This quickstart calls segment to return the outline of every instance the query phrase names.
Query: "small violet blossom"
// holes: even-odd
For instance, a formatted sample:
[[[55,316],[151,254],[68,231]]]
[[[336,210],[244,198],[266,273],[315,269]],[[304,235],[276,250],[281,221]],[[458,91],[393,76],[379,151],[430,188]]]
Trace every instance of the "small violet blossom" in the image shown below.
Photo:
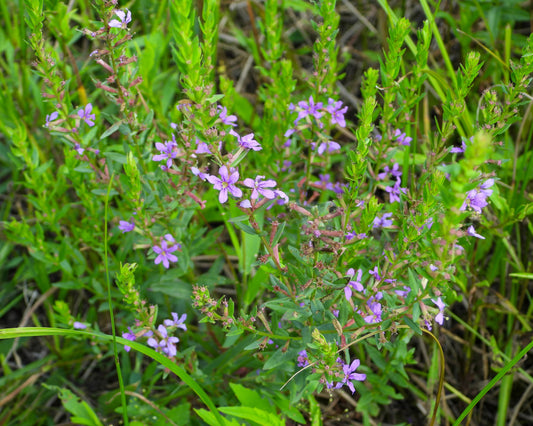
[[[298,102],[298,106],[300,109],[298,116],[294,122],[295,124],[302,119],[310,115],[314,117],[319,121],[323,114],[320,110],[323,106],[322,102],[315,103],[313,97],[310,95],[309,102],[303,101]],[[294,107],[291,103],[292,109],[290,105],[288,110],[294,110]]]
[[[178,314],[174,312],[171,313],[173,319],[168,319],[164,320],[164,325],[167,327],[175,327],[180,328],[185,331],[187,331],[187,327],[184,323],[187,318],[187,314],[183,314],[178,319]]]
[[[120,220],[119,225],[119,229],[124,233],[133,231],[133,230],[135,226],[133,219],[129,220],[131,221],[126,221]]]
[[[197,148],[195,152],[197,154],[212,154],[207,143],[203,142],[198,139],[196,140],[197,146]]]
[[[444,303],[441,298],[442,297],[438,297],[435,301],[435,299],[431,299],[434,304],[436,305],[439,310],[439,313],[435,316],[435,320],[439,325],[443,325],[444,317],[444,309],[446,305]]]
[[[152,249],[158,255],[155,259],[154,263],[156,264],[163,263],[163,265],[167,270],[169,267],[169,262],[177,262],[178,260],[177,256],[171,254],[179,249],[179,244],[175,244],[169,247],[168,244],[172,244],[176,242],[175,241],[171,234],[166,234],[161,242],[161,246],[153,246]]]
[[[95,124],[93,120],[95,119],[95,114],[91,114],[92,110],[92,104],[88,103],[85,107],[84,109],[80,109],[78,112],[78,116],[90,127],[94,126]]]
[[[73,328],[78,329],[86,329],[87,327],[87,325],[83,323],[76,321],[73,324]]]
[[[156,148],[159,150],[160,154],[155,155],[152,157],[152,161],[158,161],[156,162],[162,161],[166,159],[166,169],[169,169],[172,165],[172,160],[177,157],[177,152],[175,149],[177,146],[173,135],[173,140],[165,142],[164,144],[160,142],[156,142]],[[165,169],[165,166],[161,166],[162,169]]]
[[[132,331],[130,327],[128,327],[128,332],[122,333],[122,337],[130,341],[135,341],[136,337],[136,336]],[[131,347],[126,345],[125,344],[124,349],[127,351],[125,352],[129,352],[131,349]]]
[[[237,137],[239,145],[244,148],[247,149],[251,149],[255,151],[258,151],[262,149],[261,145],[255,140],[253,138],[255,133],[251,133],[247,135],[242,137],[238,134],[232,129],[228,132],[233,136]]]
[[[494,186],[494,179],[489,179],[482,183],[479,187],[472,190],[467,193],[467,197],[460,209],[462,211],[466,210],[467,207],[471,207],[475,211],[478,213],[481,213],[482,209],[488,205],[486,199],[492,194],[493,190],[488,188]]]
[[[46,115],[46,120],[45,127],[47,127],[48,128],[52,121],[56,120],[57,119],[59,114],[57,113],[59,112],[55,111],[48,115]]]
[[[240,198],[242,195],[242,190],[235,186],[239,178],[239,173],[237,169],[231,167],[229,172],[227,166],[223,165],[219,170],[220,178],[215,176],[208,176],[207,179],[213,186],[215,189],[220,191],[219,196],[219,201],[221,204],[225,203],[228,199],[228,192],[235,197]]]
[[[329,142],[323,142],[318,146],[317,151],[318,154],[321,155],[325,152],[332,153],[340,150],[341,146],[336,142],[332,141],[327,141]],[[313,150],[317,144],[313,143],[311,145]]]
[[[224,125],[237,126],[237,117],[234,115],[227,115],[227,108],[219,105],[218,108],[220,110],[219,117],[222,122]]]
[[[401,179],[398,177],[395,184],[391,186],[385,188],[385,191],[389,193],[390,199],[390,203],[399,202],[400,202],[400,197],[399,197],[401,193],[406,193],[406,188],[402,188],[400,187],[401,183]]]
[[[406,146],[410,146],[410,142],[413,140],[412,138],[407,136],[406,133],[402,133],[399,129],[396,129],[394,133],[395,140],[401,145]]]
[[[126,11],[119,10],[115,10],[115,14],[119,19],[120,20],[114,19],[109,22],[109,27],[114,28],[124,29],[128,26],[126,25],[131,22],[131,12],[127,9],[124,10]]]
[[[355,359],[350,365],[346,364],[343,365],[343,371],[345,376],[341,383],[347,385],[352,393],[353,395],[355,392],[355,388],[352,381],[364,381],[366,378],[366,374],[356,373],[355,374],[355,370],[360,366],[360,359]]]
[[[299,352],[298,355],[297,362],[298,360],[297,366],[301,368],[305,367],[308,365],[309,365],[308,359],[308,355],[306,351],[307,350],[303,350]]]
[[[334,99],[328,98],[328,104],[325,109],[331,114],[331,124],[337,124],[341,127],[346,127],[346,123],[343,115],[347,112],[348,108],[346,105],[343,109],[342,107],[343,103],[342,101],[337,101],[337,103]]]
[[[258,176],[254,179],[248,178],[243,181],[243,184],[248,187],[253,189],[251,196],[251,199],[254,200],[258,198],[259,194],[263,196],[268,199],[272,199],[276,198],[276,193],[272,190],[267,188],[272,188],[276,186],[276,182],[273,180],[268,180],[262,181],[266,176]]]
[[[402,174],[402,173],[399,169],[399,165],[398,163],[394,163],[392,169],[387,166],[384,167],[384,172],[378,174],[377,177],[380,180],[384,180],[387,176],[388,173],[394,177],[399,178]]]
[[[78,142],[74,143],[74,149],[79,155],[83,155],[83,154],[85,150]]]
[[[361,283],[362,274],[362,270],[358,268],[357,274],[357,278],[355,281],[351,280],[348,283],[344,288],[345,297],[349,301],[352,295],[352,289],[357,290],[355,291],[363,292],[364,288]],[[347,272],[347,276],[352,277],[355,273],[354,269],[350,268]]]
[[[467,230],[467,235],[475,237],[479,239],[484,239],[486,238],[476,232],[474,226],[471,225]]]
[[[389,219],[392,215],[392,213],[385,213],[380,219],[377,215],[374,219],[373,222],[373,228],[383,228],[391,226],[393,222],[391,219]]]
[[[381,292],[377,292],[376,296],[373,296],[368,300],[367,305],[371,312],[371,314],[364,316],[364,321],[369,324],[381,322],[382,320],[382,305],[377,300],[381,300],[382,296]]]

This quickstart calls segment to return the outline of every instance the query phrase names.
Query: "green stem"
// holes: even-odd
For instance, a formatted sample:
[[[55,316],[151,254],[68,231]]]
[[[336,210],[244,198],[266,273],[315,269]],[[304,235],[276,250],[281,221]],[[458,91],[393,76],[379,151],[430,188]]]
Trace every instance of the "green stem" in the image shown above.
[[[113,347],[114,359],[117,371],[118,378],[121,395],[121,400],[124,424],[128,426],[127,404],[125,391],[118,353],[117,346],[115,325],[111,293],[111,285],[109,277],[108,250],[108,215],[109,197],[114,177],[113,173],[109,181],[105,202],[104,231],[104,260],[107,289],[107,294],[109,309],[113,340]]]

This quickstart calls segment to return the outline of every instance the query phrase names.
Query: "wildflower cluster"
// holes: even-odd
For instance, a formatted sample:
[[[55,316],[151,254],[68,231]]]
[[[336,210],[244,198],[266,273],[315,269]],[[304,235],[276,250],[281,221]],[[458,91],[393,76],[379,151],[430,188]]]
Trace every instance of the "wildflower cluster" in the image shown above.
[[[188,315],[184,314],[179,317],[177,313],[171,312],[172,318],[164,320],[163,324],[159,324],[157,328],[153,327],[149,328],[145,326],[141,328],[141,323],[137,322],[137,326],[132,331],[132,327],[128,327],[128,332],[123,332],[122,337],[130,341],[136,341],[141,338],[145,338],[147,345],[164,354],[168,357],[172,359],[177,356],[177,351],[176,344],[180,341],[178,337],[171,335],[178,329],[187,330],[185,323]],[[123,348],[128,352],[132,349],[127,345]]]

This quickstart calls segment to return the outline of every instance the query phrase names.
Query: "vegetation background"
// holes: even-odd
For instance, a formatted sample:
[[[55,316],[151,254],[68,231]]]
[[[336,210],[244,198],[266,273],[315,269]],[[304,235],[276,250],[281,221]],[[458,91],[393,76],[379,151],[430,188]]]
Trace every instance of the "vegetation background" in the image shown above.
[[[242,355],[250,341],[241,340],[228,350],[222,328],[202,328],[199,314],[191,307],[191,286],[177,285],[195,279],[213,288],[217,297],[246,298],[232,279],[231,267],[246,269],[233,254],[219,264],[213,248],[231,246],[233,235],[216,233],[222,222],[220,210],[206,211],[210,231],[184,227],[181,232],[195,266],[180,264],[176,273],[150,272],[154,257],[145,259],[151,241],[138,242],[116,230],[120,219],[127,220],[138,201],[111,204],[109,216],[105,199],[110,174],[127,164],[125,140],[146,142],[150,151],[157,136],[163,140],[175,104],[189,96],[176,48],[181,37],[201,33],[198,20],[176,23],[177,9],[195,8],[206,26],[211,18],[217,26],[216,39],[201,39],[204,55],[212,61],[203,65],[209,94],[222,93],[246,128],[283,135],[286,121],[270,120],[270,128],[260,127],[275,103],[286,105],[308,97],[315,70],[317,22],[330,19],[321,5],[301,0],[269,1],[166,1],[132,0],[116,5],[131,12],[130,35],[124,44],[128,57],[136,56],[129,79],[142,74],[135,106],[128,110],[105,100],[108,94],[98,83],[108,75],[90,56],[96,44],[90,33],[101,24],[104,2],[43,0],[2,0],[0,8],[0,328],[29,327],[71,327],[78,320],[100,332],[120,335],[134,320],[116,286],[108,297],[106,279],[110,259],[112,279],[119,271],[119,260],[139,264],[137,282],[149,304],[157,304],[166,319],[173,312],[188,313],[188,333],[180,334],[180,364],[219,407],[226,407],[226,419],[264,425],[245,408],[260,407],[283,424],[425,424],[431,415],[439,382],[439,351],[429,336],[414,334],[408,345],[413,359],[404,367],[409,382],[397,380],[371,408],[358,407],[358,399],[343,390],[321,391],[294,404],[278,385],[255,380],[250,373],[260,365]],[[475,122],[482,112],[480,106],[486,98],[501,109],[502,130],[495,140],[505,149],[489,159],[498,165],[499,195],[484,221],[486,238],[469,247],[464,262],[458,263],[454,286],[456,301],[446,311],[446,323],[435,331],[443,351],[445,362],[444,390],[439,409],[439,424],[452,424],[477,395],[483,396],[467,417],[471,425],[533,425],[533,363],[531,358],[519,356],[532,342],[533,238],[533,180],[531,90],[521,93],[520,107],[505,116],[505,97],[512,78],[512,61],[519,64],[533,27],[533,2],[513,0],[383,0],[375,1],[337,0],[335,7],[338,29],[329,67],[335,74],[328,83],[348,108],[346,118],[357,125],[365,99],[361,88],[367,68],[382,68],[390,30],[400,16],[409,19],[411,37],[428,21],[433,35],[427,62],[432,78],[424,82],[416,117],[420,139],[436,132],[445,114],[438,90],[450,85],[471,51],[479,52],[483,65],[465,101],[466,114]],[[200,424],[214,420],[195,411],[206,407],[192,387],[159,366],[163,361],[119,351],[125,391],[120,392],[112,342],[101,342],[79,334],[43,334],[43,338],[4,334],[0,344],[0,424],[116,424],[124,419],[120,396],[128,395],[127,414],[132,424]],[[93,140],[107,138],[106,157],[115,170],[79,162],[75,150],[44,126],[59,95],[76,107],[92,102],[107,125],[100,133],[86,131],[81,139],[87,148]],[[291,64],[293,80],[269,75],[277,50]],[[400,59],[402,75],[407,77],[415,61],[407,45],[407,55]],[[47,65],[36,48],[45,47],[59,60]],[[36,37],[40,17],[44,19],[42,46]],[[273,30],[279,31],[277,44],[268,45]],[[129,186],[125,174],[114,192]],[[448,138],[449,146],[460,145],[459,135]],[[152,111],[141,120],[130,111]],[[109,315],[110,299],[116,306],[114,321]],[[346,131],[338,139],[348,141],[354,136]],[[47,80],[46,73],[61,75],[57,80]],[[160,200],[178,203],[162,194]],[[279,28],[271,16],[280,16]],[[276,159],[264,160],[270,168]],[[501,380],[490,382],[498,372]],[[129,124],[129,135],[121,126]]]

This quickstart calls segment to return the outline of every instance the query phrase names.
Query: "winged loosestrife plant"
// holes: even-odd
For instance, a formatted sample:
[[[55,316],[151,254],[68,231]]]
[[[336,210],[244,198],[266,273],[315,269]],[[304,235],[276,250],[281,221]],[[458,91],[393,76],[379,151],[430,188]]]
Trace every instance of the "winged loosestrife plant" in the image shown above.
[[[506,205],[499,182],[508,171],[502,165],[510,136],[502,137],[530,83],[532,40],[519,65],[508,69],[502,101],[492,89],[483,94],[475,124],[469,91],[481,65],[478,54],[467,55],[458,71],[440,75],[427,60],[433,32],[428,21],[413,39],[413,25],[403,18],[391,25],[380,68],[364,70],[358,102],[343,95],[360,91],[346,90],[337,58],[340,17],[332,0],[313,3],[313,57],[302,62],[289,50],[295,38],[283,27],[292,5],[267,0],[250,33],[219,37],[220,1],[206,0],[198,12],[193,1],[170,1],[168,14],[164,8],[127,10],[116,1],[95,1],[94,15],[69,12],[59,3],[46,20],[73,15],[89,27],[72,35],[64,21],[55,21],[54,44],[43,39],[43,12],[36,1],[25,2],[25,16],[40,82],[22,87],[22,93],[35,93],[34,84],[41,84],[43,117],[38,126],[2,124],[29,200],[3,229],[12,246],[26,246],[29,256],[15,258],[16,276],[26,276],[42,294],[57,286],[65,294],[81,288],[93,298],[75,306],[54,304],[53,320],[71,330],[109,325],[101,315],[105,259],[117,274],[112,303],[125,345],[121,355],[126,383],[141,383],[159,416],[197,415],[210,424],[219,411],[192,410],[188,402],[168,408],[158,389],[175,383],[154,365],[139,360],[138,343],[146,345],[188,374],[180,376],[179,395],[190,401],[192,392],[211,394],[218,405],[231,403],[224,384],[229,377],[238,400],[244,401],[240,383],[256,387],[253,401],[274,400],[276,420],[285,413],[301,424],[317,419],[305,418],[294,408],[320,390],[350,389],[360,421],[374,423],[382,406],[412,387],[405,366],[416,360],[410,337],[446,323],[448,305],[462,297],[470,302],[469,275],[477,252],[486,257],[485,244],[519,216],[511,215],[494,226],[495,211],[529,211]],[[227,41],[242,43],[250,53],[250,69],[233,83],[232,66],[219,65]],[[107,258],[101,242],[103,216],[111,222]],[[109,351],[95,343],[83,349],[84,359]],[[128,401],[125,413],[135,412],[141,424],[154,421]],[[53,355],[73,360],[57,339]],[[169,31],[142,32],[154,22],[162,29],[168,16]],[[434,122],[426,116],[426,101],[437,112]],[[54,163],[47,162],[45,146],[54,146]],[[103,195],[108,196],[111,215],[104,215]],[[256,85],[252,98],[242,88]],[[297,11],[303,21],[311,12]]]

